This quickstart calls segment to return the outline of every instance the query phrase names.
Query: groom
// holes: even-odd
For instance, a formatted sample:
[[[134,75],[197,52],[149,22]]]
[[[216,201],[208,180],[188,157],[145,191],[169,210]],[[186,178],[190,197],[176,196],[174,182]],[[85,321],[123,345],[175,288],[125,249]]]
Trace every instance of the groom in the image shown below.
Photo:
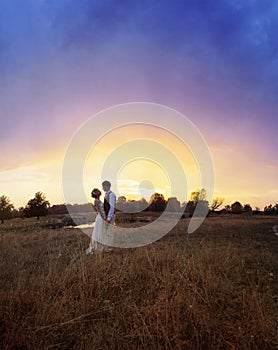
[[[105,193],[104,206],[104,210],[106,215],[107,229],[106,233],[107,237],[106,238],[106,245],[112,247],[113,247],[113,227],[115,220],[115,210],[116,198],[115,194],[111,191],[111,183],[106,180],[102,182],[102,187]]]

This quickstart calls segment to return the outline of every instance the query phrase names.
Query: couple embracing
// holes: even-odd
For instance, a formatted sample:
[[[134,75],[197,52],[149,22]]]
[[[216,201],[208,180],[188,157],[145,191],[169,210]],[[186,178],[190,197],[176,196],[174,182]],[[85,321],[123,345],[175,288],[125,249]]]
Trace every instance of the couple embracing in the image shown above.
[[[107,180],[102,183],[102,187],[105,194],[104,202],[100,201],[101,191],[96,188],[92,190],[91,195],[94,199],[93,207],[97,213],[97,214],[89,247],[86,251],[87,254],[90,254],[103,251],[108,251],[112,250],[113,244],[113,227],[115,219],[115,210],[116,198],[115,194],[111,190],[111,183]]]

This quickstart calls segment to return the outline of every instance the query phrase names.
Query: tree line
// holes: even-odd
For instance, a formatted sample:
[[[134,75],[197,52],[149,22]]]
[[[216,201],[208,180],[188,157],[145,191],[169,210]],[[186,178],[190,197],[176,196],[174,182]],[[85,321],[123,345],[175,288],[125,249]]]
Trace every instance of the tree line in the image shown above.
[[[230,205],[225,205],[220,211],[219,208],[224,204],[224,198],[220,197],[216,197],[209,203],[207,199],[207,194],[205,189],[199,189],[191,193],[189,201],[181,203],[176,197],[172,197],[165,199],[164,195],[156,192],[151,197],[149,201],[143,198],[139,200],[129,200],[124,196],[118,196],[116,206],[118,211],[127,212],[138,212],[142,211],[161,212],[168,208],[168,210],[173,212],[182,210],[190,216],[192,216],[198,203],[201,213],[203,208],[204,213],[216,213],[220,214],[224,213],[229,214],[257,214],[261,213],[265,215],[278,215],[278,204],[265,206],[262,212],[257,206],[253,209],[250,204],[241,204],[238,200]],[[12,218],[20,218],[37,217],[38,221],[41,216],[49,215],[59,215],[68,214],[69,206],[71,212],[92,212],[92,206],[90,203],[82,204],[56,204],[51,206],[44,193],[39,191],[35,193],[34,197],[28,201],[25,207],[15,208],[10,199],[5,195],[0,196],[0,219],[3,224],[5,220]]]

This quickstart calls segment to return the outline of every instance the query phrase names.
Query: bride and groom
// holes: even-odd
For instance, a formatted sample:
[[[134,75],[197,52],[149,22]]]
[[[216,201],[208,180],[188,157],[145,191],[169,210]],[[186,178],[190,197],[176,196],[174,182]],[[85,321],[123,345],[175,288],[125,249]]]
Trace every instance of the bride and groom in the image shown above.
[[[100,200],[101,192],[100,190],[96,188],[92,190],[91,195],[94,199],[93,207],[97,213],[97,214],[89,247],[86,251],[87,254],[103,251],[108,251],[112,250],[113,244],[113,227],[115,219],[115,210],[116,198],[115,194],[111,190],[111,183],[107,180],[102,183],[102,187],[105,193],[104,203]]]

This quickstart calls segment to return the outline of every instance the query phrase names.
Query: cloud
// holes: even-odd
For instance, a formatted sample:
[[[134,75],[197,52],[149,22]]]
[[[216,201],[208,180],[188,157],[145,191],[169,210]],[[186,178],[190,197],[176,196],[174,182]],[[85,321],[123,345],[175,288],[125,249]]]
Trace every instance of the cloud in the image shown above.
[[[155,192],[161,193],[167,196],[170,192],[170,186],[160,187],[155,187],[150,186],[150,188],[147,188],[145,184],[138,181],[127,179],[120,179],[118,180],[117,181],[117,185],[119,192],[120,193],[116,192],[117,196],[121,196],[122,195],[138,199],[143,198],[144,198],[148,201],[151,196]]]
[[[46,172],[43,171],[37,166],[30,165],[30,166],[21,167],[0,172],[1,183],[10,183],[12,184],[19,183],[22,185],[27,183],[32,183],[36,182],[43,183],[48,183],[50,180],[50,175]]]
[[[91,61],[91,66],[97,65],[97,60],[110,58],[110,64],[119,53],[123,60],[132,59],[135,67],[140,67],[144,58],[152,61],[150,67],[157,60],[164,60],[166,54],[169,66],[175,67],[178,58],[183,64],[177,67],[178,73],[186,76],[186,65],[196,69],[204,78],[231,79],[250,84],[257,83],[267,88],[272,95],[277,85],[277,38],[275,34],[278,28],[277,3],[272,1],[265,1],[263,5],[260,1],[251,1],[247,3],[243,1],[168,1],[164,2],[152,1],[133,2],[127,1],[118,2],[114,0],[94,2],[88,0],[76,1],[29,1],[23,3],[19,1],[12,2],[4,1],[2,4],[6,18],[2,27],[2,32],[13,45],[9,49],[9,56],[5,63],[18,73],[23,67],[33,69],[37,66],[44,68],[45,63],[52,67],[51,61],[59,61],[60,56],[64,65],[69,67],[67,72],[73,77],[70,70],[75,66],[69,57],[76,57],[76,64],[83,64],[82,60]],[[133,51],[142,54],[134,61]],[[152,84],[153,75],[149,77]],[[9,61],[13,62],[12,67]]]
[[[277,35],[278,29],[278,3],[273,1],[192,0],[184,1],[150,1],[144,0],[139,2],[107,0],[97,2],[86,0],[37,1],[3,0],[1,4],[0,49],[0,70],[1,80],[0,93],[1,145],[11,139],[28,144],[26,148],[37,149],[48,147],[50,137],[52,142],[70,125],[76,125],[78,117],[81,122],[96,110],[113,104],[134,100],[148,100],[179,107],[186,112],[191,110],[193,114],[200,125],[207,124],[216,133],[219,123],[225,119],[226,127],[222,131],[235,136],[238,128],[252,126],[251,134],[257,128],[265,141],[265,147],[269,149],[277,145],[277,138],[273,133],[277,125],[278,51]]]

